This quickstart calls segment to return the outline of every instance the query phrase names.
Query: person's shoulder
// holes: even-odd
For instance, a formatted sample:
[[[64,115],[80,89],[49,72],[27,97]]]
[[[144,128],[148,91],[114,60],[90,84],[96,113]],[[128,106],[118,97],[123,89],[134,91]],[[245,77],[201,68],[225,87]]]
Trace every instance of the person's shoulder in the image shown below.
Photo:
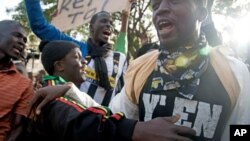
[[[31,81],[30,79],[19,72],[18,71],[15,65],[11,66],[11,67],[9,71],[10,72],[12,73],[8,73],[10,77],[11,78],[16,81],[28,82],[32,82]]]
[[[21,74],[20,75],[20,79],[26,82],[27,83],[31,83],[31,81],[28,77]]]
[[[220,57],[218,58],[214,58],[217,62],[221,62],[222,64],[222,61],[218,61],[218,59],[221,58],[225,58],[225,60],[223,59],[219,59],[222,60],[227,61],[223,63],[228,63],[232,71],[236,74],[238,75],[236,76],[241,76],[248,75],[249,72],[247,66],[243,61],[239,59],[233,50],[233,49],[226,45],[221,45],[219,46],[218,46],[212,49],[213,54],[217,54],[216,57]]]
[[[19,82],[23,85],[21,86],[28,87],[32,86],[32,82],[31,79],[30,79],[27,77],[19,73],[17,73],[19,78]]]
[[[241,60],[238,58],[236,53],[232,48],[227,45],[223,45],[225,44],[217,46],[212,49],[213,52],[216,52],[222,56],[225,57],[228,62],[236,63],[234,64],[238,66],[243,66],[241,65],[245,66],[245,63]]]
[[[154,59],[158,58],[159,52],[159,50],[155,50],[151,51],[139,57],[132,61],[130,65],[135,65],[143,63],[141,62],[146,62],[156,60]]]
[[[232,48],[226,44],[222,44],[214,47],[210,47],[212,48],[211,51],[216,51],[225,56],[230,56],[235,57],[236,55]]]
[[[8,82],[9,84],[7,85],[13,86],[13,87],[20,92],[16,93],[17,94],[21,94],[27,90],[29,91],[27,91],[30,95],[33,94],[33,90],[31,93],[31,91],[33,87],[32,81],[29,78],[18,72],[14,73],[12,73],[12,75],[8,78]]]

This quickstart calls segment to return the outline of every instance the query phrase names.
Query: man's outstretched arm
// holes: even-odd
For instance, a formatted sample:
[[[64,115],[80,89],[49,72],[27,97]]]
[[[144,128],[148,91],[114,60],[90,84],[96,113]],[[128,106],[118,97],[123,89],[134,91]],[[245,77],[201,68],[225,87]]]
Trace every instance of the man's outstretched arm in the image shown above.
[[[25,4],[28,17],[30,26],[32,30],[41,40],[45,40],[49,41],[54,40],[63,40],[72,41],[76,43],[80,46],[83,56],[83,57],[86,56],[87,52],[87,44],[84,42],[82,42],[78,41],[71,37],[65,34],[58,29],[47,21],[44,16],[40,3],[40,0],[25,0]]]

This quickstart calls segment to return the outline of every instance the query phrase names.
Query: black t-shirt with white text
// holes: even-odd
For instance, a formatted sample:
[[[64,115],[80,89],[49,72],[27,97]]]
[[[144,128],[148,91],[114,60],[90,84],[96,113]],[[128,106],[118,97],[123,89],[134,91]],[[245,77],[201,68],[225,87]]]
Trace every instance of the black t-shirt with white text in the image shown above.
[[[231,104],[230,99],[227,93],[214,70],[210,64],[209,64],[207,69],[204,73],[200,78],[200,84],[197,92],[191,100],[179,94],[177,90],[163,90],[151,91],[151,87],[154,75],[154,73],[161,73],[158,71],[153,71],[146,82],[142,91],[140,95],[139,104],[139,117],[141,121],[147,121],[157,117],[161,117],[170,116],[178,114],[181,116],[181,119],[175,124],[190,127],[196,131],[196,137],[193,139],[196,141],[219,141],[223,132],[231,111]],[[164,79],[163,82],[159,83],[157,87],[163,87]]]

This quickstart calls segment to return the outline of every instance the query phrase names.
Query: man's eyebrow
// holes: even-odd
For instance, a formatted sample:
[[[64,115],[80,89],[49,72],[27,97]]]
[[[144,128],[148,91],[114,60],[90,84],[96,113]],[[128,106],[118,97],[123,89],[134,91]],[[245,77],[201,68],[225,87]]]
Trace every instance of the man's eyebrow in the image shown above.
[[[10,33],[13,34],[20,36],[24,36],[25,35],[19,32],[15,31],[15,32]]]
[[[27,42],[27,39],[26,35],[19,32],[13,32],[10,34],[14,35],[18,35],[16,36],[19,37],[24,38],[25,42]]]

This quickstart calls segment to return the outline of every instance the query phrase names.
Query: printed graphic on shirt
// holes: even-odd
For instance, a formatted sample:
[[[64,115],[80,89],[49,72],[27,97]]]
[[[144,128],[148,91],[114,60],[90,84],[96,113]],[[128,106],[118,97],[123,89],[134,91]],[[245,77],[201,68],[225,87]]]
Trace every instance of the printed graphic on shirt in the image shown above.
[[[96,72],[93,70],[89,68],[86,68],[85,72],[86,71],[85,77],[86,75],[86,81],[90,81],[89,82],[94,84],[98,84],[97,81],[96,76]],[[109,81],[112,88],[116,87],[115,86],[115,79],[111,76],[109,76]]]
[[[173,115],[179,114],[181,118],[180,118],[176,124],[186,126],[192,128],[196,131],[196,136],[201,136],[199,135],[203,134],[205,138],[212,139],[214,135],[215,130],[221,115],[222,110],[222,106],[221,105],[211,104],[205,102],[193,100],[183,99],[185,98],[176,97],[174,102],[174,106],[172,114]],[[162,106],[166,106],[167,98],[166,96],[162,95],[152,95],[145,93],[143,95],[143,101],[145,109],[145,112],[144,121],[152,120],[152,116],[157,104],[161,105]],[[190,121],[189,118],[189,114],[194,114],[195,116],[194,121]]]
[[[196,135],[193,140],[198,141],[202,141],[206,140],[213,141],[219,141],[223,132],[225,128],[226,123],[230,115],[231,111],[231,104],[230,99],[227,93],[215,72],[211,65],[209,65],[206,71],[199,79],[199,85],[196,93],[190,97],[186,95],[180,93],[178,85],[174,82],[177,80],[172,80],[168,77],[158,77],[161,75],[155,75],[159,71],[154,71],[149,77],[144,86],[141,92],[139,99],[139,120],[143,121],[147,121],[157,117],[164,117],[179,114],[181,119],[174,124],[190,127],[196,131]],[[176,87],[171,89],[166,89],[166,82],[169,87]]]

